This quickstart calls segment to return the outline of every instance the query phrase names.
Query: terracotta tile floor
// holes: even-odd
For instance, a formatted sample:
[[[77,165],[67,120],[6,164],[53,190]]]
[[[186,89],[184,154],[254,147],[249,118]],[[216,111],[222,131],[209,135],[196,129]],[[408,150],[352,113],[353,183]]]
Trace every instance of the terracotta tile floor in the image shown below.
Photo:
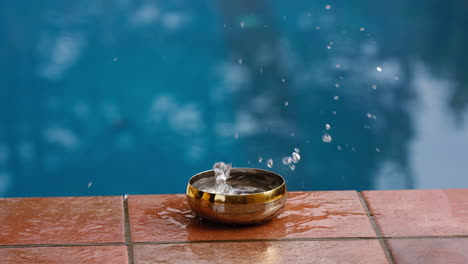
[[[424,239],[394,239],[390,240],[389,244],[395,259],[397,263],[411,264],[416,263],[432,264],[441,263],[468,263],[468,238],[452,238],[448,239],[444,238],[426,238]]]
[[[372,227],[355,191],[344,191],[340,192],[289,192],[285,211],[278,216],[278,218],[262,225],[242,227],[228,227],[205,222],[195,219],[185,201],[185,195],[156,195],[130,196],[128,200],[132,240],[136,242],[163,241],[190,241],[215,240],[264,239],[299,238],[326,238],[349,237],[376,237],[375,233]]]
[[[143,245],[134,246],[135,264],[169,263],[176,258],[178,263],[191,263],[195,264],[200,263],[263,263],[267,264],[278,263],[359,263],[379,264],[388,263],[385,255],[378,241],[374,240],[357,240],[353,241],[301,241],[251,242],[197,243],[177,244]]]
[[[47,264],[79,264],[83,263],[96,264],[108,263],[123,264],[128,264],[128,258],[126,246],[121,245],[119,246],[82,246],[50,247],[11,248],[0,248],[0,263],[4,264],[11,263],[24,263]]]
[[[184,195],[148,195],[130,196],[126,203],[121,197],[8,198],[0,199],[0,264],[33,263],[137,263],[332,263],[468,263],[468,193],[468,189],[447,190],[370,191],[359,194],[353,191],[319,192],[290,192],[285,210],[275,219],[262,225],[246,227],[230,227],[208,223],[194,217],[185,201]]]
[[[363,193],[376,220],[384,235],[389,237],[398,236],[437,236],[460,235],[468,235],[468,189],[449,189],[447,190],[410,190],[388,191],[368,191]]]
[[[0,244],[58,244],[91,243],[124,242],[124,227],[123,223],[124,215],[122,197],[63,197],[61,198],[22,198],[0,199]]]

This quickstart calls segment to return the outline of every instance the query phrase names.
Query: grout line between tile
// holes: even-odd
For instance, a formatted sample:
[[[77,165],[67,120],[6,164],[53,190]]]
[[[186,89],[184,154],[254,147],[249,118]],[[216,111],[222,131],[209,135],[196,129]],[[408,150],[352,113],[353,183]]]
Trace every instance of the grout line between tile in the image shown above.
[[[380,229],[377,224],[373,215],[362,193],[363,192],[357,192],[360,201],[363,207],[366,212],[371,225],[375,232],[378,238],[382,238],[384,237]],[[394,264],[396,263],[392,254],[389,246],[386,240],[384,239],[379,239],[379,241],[383,250],[386,255],[387,259],[388,260],[390,264]]]
[[[83,243],[61,244],[33,244],[11,245],[0,245],[0,248],[21,248],[44,247],[63,247],[86,246],[127,246],[142,245],[165,244],[186,244],[193,243],[191,244],[202,243],[232,243],[255,242],[289,242],[302,241],[306,242],[321,241],[349,241],[372,240],[377,240],[379,241],[391,239],[396,240],[428,239],[467,239],[468,235],[461,236],[425,236],[403,237],[348,237],[326,238],[293,238],[271,239],[254,239],[232,240],[211,240],[189,241],[167,241],[133,242],[128,243],[124,242],[96,243]]]
[[[65,247],[86,246],[118,246],[127,245],[124,243],[120,242],[117,242],[113,243],[81,243],[61,244],[30,244],[10,245],[0,245],[0,249],[3,248],[25,248],[46,247]]]
[[[124,222],[125,240],[125,244],[127,247],[128,260],[128,264],[134,264],[134,258],[133,245],[131,239],[131,232],[129,215],[128,204],[128,200],[127,196],[124,196],[123,202],[124,212]]]

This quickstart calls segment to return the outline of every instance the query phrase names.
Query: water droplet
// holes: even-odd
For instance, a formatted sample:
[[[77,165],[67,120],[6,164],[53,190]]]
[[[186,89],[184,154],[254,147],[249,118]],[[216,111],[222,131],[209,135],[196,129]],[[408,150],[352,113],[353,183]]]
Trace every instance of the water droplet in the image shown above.
[[[272,159],[268,159],[267,162],[267,166],[268,168],[272,168],[273,166],[273,160]]]
[[[295,147],[294,150],[295,152],[299,153],[300,151],[298,147]]]
[[[89,189],[92,185],[92,182],[91,181],[87,183],[89,184],[87,185]]]
[[[293,152],[292,155],[292,159],[293,163],[297,163],[299,162],[301,158],[299,154],[297,152]]]
[[[292,163],[292,158],[290,157],[283,157],[282,161],[284,165],[287,165]]]
[[[320,26],[316,26],[316,30],[320,30]]]
[[[290,135],[292,137],[296,136],[295,135],[294,132],[291,132]]]
[[[395,75],[394,80],[398,81],[400,79],[398,78],[400,77],[396,76]]]
[[[374,84],[370,87],[374,90],[378,89],[377,88],[377,85]]]
[[[326,124],[325,127],[326,130],[330,130],[331,128],[332,127],[328,124]]]
[[[119,59],[117,58],[112,59],[115,61],[116,61]]]
[[[128,194],[125,194],[124,196],[124,200],[128,200]]]
[[[330,49],[333,48],[329,45],[327,45],[327,49]]]
[[[240,27],[243,28],[244,28],[245,25],[243,21],[240,22]]]
[[[375,152],[380,152],[380,148],[377,147],[375,150],[377,151]]]
[[[334,96],[334,100],[339,100],[339,96]]]
[[[226,28],[228,26],[225,24],[222,26]]]
[[[341,68],[341,65],[340,64],[336,64],[335,68],[336,67],[337,68]]]
[[[249,161],[246,163],[251,164],[251,160],[247,160]]]
[[[336,115],[336,111],[333,111],[332,114],[335,115]]]
[[[337,148],[340,152],[341,150],[341,146],[339,145],[338,144]]]
[[[353,147],[352,146],[352,151],[355,152],[357,150]]]
[[[286,106],[288,106],[289,102],[288,104],[288,101],[285,101],[284,104]]]
[[[234,135],[234,138],[237,139],[238,139],[239,135],[237,131]]]
[[[375,68],[377,69],[376,70],[380,72],[384,71],[383,70],[383,68],[379,66]]]
[[[359,27],[361,28],[359,30],[363,32],[363,31],[367,30],[363,27]]]
[[[332,45],[334,44],[333,41],[330,41],[329,44]]]
[[[243,62],[242,58],[239,58],[238,60],[238,64],[242,64]]]
[[[285,79],[283,78],[280,80],[284,83],[285,83]]]
[[[259,71],[261,72],[259,73],[263,73],[263,68],[261,67]]]
[[[341,84],[337,83],[336,82],[335,87],[339,88],[337,87],[340,87],[340,85]]]
[[[263,160],[264,159],[260,156],[258,159],[258,161],[260,164]]]
[[[332,137],[327,133],[325,133],[322,137],[322,141],[326,143],[330,143],[332,141]]]
[[[324,7],[328,10],[331,9],[331,5],[327,5]]]
[[[371,113],[367,113],[367,117],[370,119],[376,119],[376,116],[372,115]]]
[[[294,171],[296,167],[295,166],[294,164],[290,164],[289,167],[292,171]]]

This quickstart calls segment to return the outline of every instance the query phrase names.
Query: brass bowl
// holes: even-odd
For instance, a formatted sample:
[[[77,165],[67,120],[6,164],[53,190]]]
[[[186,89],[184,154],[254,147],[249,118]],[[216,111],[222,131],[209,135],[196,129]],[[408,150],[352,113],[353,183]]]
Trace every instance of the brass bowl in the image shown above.
[[[286,187],[285,180],[278,174],[265,170],[250,168],[232,168],[229,178],[226,183],[233,182],[242,177],[258,186],[264,187],[265,191],[253,193],[236,195],[228,195],[205,192],[200,190],[192,185],[201,179],[213,177],[214,181],[214,174],[213,170],[202,172],[192,177],[189,181],[187,188],[187,196],[188,202],[193,212],[200,217],[211,221],[234,225],[239,225],[258,224],[269,220],[276,216],[284,206],[286,201]]]

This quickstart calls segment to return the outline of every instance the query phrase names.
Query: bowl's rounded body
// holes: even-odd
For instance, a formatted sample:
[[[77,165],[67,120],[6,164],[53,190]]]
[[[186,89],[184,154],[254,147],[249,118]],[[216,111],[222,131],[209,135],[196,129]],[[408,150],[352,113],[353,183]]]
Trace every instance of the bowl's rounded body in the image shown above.
[[[200,173],[192,177],[189,181],[187,188],[187,196],[188,202],[193,212],[200,217],[211,221],[234,225],[244,225],[261,223],[270,220],[278,214],[284,206],[286,201],[286,185],[284,180],[279,174],[264,170],[249,168],[233,168],[231,172],[231,177],[236,177],[236,175],[247,175],[250,177],[256,177],[255,180],[262,181],[270,181],[275,187],[267,191],[249,194],[233,195],[227,195],[211,193],[202,191],[194,187],[193,183],[203,178],[214,177],[214,172],[211,170]]]

